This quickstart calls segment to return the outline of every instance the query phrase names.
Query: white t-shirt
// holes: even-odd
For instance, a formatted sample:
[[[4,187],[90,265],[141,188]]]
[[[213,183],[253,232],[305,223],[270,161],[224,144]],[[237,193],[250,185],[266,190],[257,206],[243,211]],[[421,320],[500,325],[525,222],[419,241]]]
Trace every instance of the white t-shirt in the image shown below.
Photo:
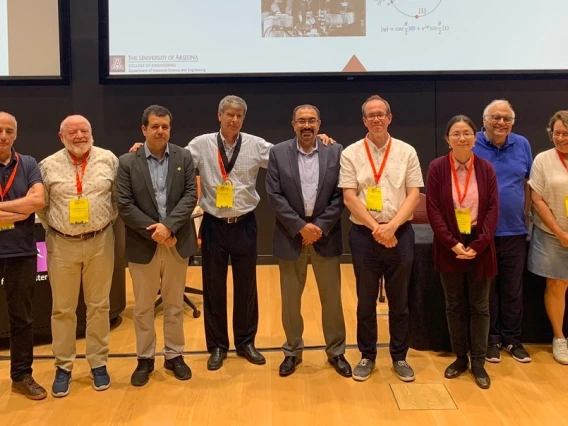
[[[529,186],[537,193],[542,196],[544,200],[552,212],[557,222],[561,229],[568,232],[568,219],[566,210],[565,197],[568,196],[568,171],[562,164],[555,148],[537,154],[534,160],[530,175]],[[536,211],[536,209],[533,209],[534,217],[534,224],[544,231],[552,234],[552,232],[544,223]]]

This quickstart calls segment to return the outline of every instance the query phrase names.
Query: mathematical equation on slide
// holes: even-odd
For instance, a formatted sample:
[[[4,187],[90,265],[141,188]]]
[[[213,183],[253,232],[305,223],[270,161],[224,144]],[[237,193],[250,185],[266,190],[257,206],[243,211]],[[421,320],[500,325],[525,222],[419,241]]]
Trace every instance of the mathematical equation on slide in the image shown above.
[[[381,26],[381,33],[400,33],[406,35],[422,32],[423,33],[436,33],[440,35],[450,31],[450,26],[442,23],[440,20],[437,24],[431,25],[424,25],[410,24],[405,21],[403,25],[395,26]]]
[[[378,7],[388,7],[393,8],[401,14],[414,19],[410,23],[407,19],[402,25],[386,25],[380,24],[380,33],[395,33],[407,35],[414,33],[429,33],[441,35],[450,31],[450,25],[438,18],[436,23],[433,16],[429,16],[439,8],[442,0],[373,0]]]

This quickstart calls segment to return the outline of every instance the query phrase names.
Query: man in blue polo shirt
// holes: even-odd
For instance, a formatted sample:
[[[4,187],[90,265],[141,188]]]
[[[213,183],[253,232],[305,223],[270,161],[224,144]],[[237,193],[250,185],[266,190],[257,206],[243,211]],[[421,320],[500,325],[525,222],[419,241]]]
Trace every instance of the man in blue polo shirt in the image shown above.
[[[12,147],[17,135],[17,122],[11,114],[0,112],[0,283],[6,295],[10,325],[10,353],[11,359],[10,372],[13,392],[20,393],[33,400],[44,399],[47,395],[46,390],[35,382],[32,376],[33,350],[32,306],[37,266],[37,250],[34,235],[35,212],[44,206],[44,191],[40,170],[34,158],[16,153]]]
[[[511,131],[515,121],[515,114],[509,102],[505,100],[494,100],[485,109],[483,115],[483,128],[477,134],[474,154],[491,162],[494,167],[497,176],[499,196],[499,221],[494,235],[498,266],[498,275],[491,290],[490,301],[490,312],[491,320],[486,361],[500,363],[500,348],[507,350],[515,360],[526,363],[531,361],[530,355],[520,342],[523,309],[522,280],[526,254],[527,222],[527,215],[530,202],[526,186],[532,164],[532,156],[530,144],[526,138]]]

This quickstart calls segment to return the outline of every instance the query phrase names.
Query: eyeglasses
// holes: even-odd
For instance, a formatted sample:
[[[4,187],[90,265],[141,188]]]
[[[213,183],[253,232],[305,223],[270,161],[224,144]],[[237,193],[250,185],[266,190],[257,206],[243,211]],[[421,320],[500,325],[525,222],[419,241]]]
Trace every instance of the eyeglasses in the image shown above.
[[[497,114],[493,114],[495,115],[489,115],[485,116],[488,117],[495,123],[499,123],[502,119],[504,123],[510,123],[514,122],[515,118],[515,117],[499,115]]]
[[[450,138],[457,139],[463,137],[467,139],[471,138],[475,136],[475,134],[471,132],[465,132],[463,133],[453,133],[449,135]]]
[[[305,119],[301,118],[303,119],[298,119],[294,121],[299,125],[303,125],[307,124],[312,125],[316,124],[319,120],[315,118]]]
[[[366,115],[365,118],[371,121],[375,120],[376,119],[382,120],[386,118],[389,114],[381,112],[380,113],[370,114]]]
[[[554,131],[556,132],[552,132],[552,136],[555,138],[561,138],[568,139],[568,132],[558,132]]]

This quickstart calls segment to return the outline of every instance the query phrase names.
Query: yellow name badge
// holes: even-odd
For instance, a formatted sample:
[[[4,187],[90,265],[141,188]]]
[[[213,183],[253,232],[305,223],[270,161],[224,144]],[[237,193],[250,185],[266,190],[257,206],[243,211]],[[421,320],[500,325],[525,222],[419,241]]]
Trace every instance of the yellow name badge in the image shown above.
[[[69,209],[69,220],[71,224],[84,224],[89,223],[89,202],[87,198],[79,198],[70,200]]]
[[[366,206],[367,210],[371,211],[382,212],[383,208],[383,204],[382,189],[381,187],[369,187],[367,190],[366,202]]]
[[[0,223],[0,232],[3,231],[5,231],[15,229],[15,224],[13,223]]]
[[[232,208],[234,204],[233,203],[233,192],[234,186],[230,183],[225,183],[217,186],[216,191],[216,208]]]
[[[471,211],[468,209],[455,209],[455,212],[458,226],[460,233],[465,234],[471,234]]]

